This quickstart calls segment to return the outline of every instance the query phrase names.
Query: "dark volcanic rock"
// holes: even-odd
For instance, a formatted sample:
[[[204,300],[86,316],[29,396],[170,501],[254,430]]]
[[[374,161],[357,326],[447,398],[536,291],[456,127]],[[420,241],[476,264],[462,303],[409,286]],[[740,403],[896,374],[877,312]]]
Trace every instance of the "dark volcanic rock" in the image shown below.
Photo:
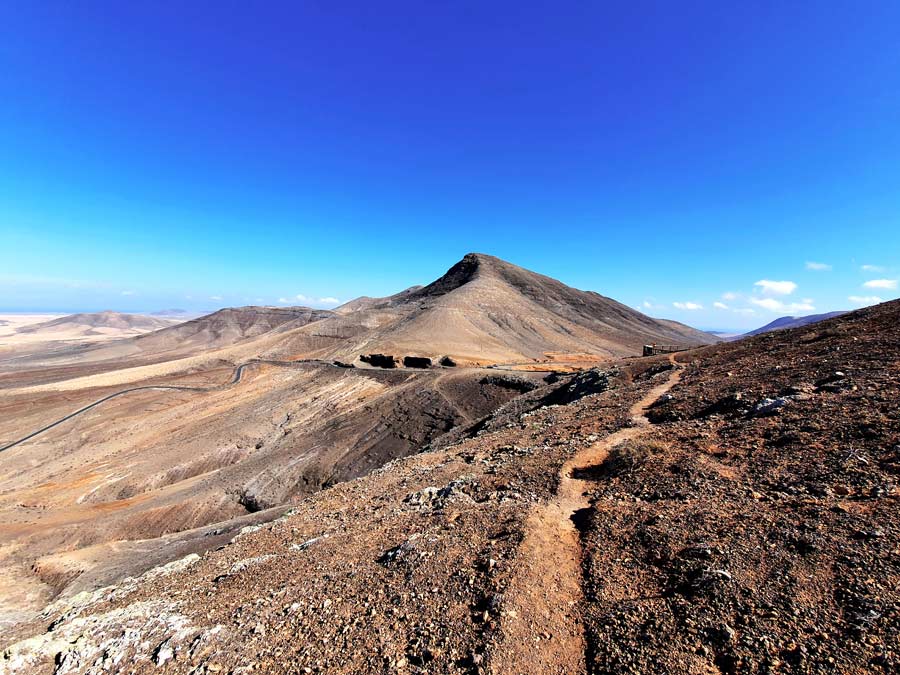
[[[403,361],[403,366],[411,368],[430,368],[432,364],[432,360],[426,357],[408,356],[404,356]]]
[[[377,353],[360,355],[360,360],[375,367],[384,368],[396,368],[396,359],[394,356]]]

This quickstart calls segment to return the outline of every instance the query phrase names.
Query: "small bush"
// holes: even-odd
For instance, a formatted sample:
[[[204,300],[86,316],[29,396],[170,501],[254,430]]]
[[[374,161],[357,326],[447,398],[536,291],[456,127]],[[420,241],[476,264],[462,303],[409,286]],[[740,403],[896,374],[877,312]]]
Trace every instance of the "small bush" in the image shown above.
[[[660,441],[651,439],[636,439],[626,441],[612,448],[603,464],[603,468],[607,474],[615,476],[633,473],[644,465],[655,455],[662,454],[668,447]]]

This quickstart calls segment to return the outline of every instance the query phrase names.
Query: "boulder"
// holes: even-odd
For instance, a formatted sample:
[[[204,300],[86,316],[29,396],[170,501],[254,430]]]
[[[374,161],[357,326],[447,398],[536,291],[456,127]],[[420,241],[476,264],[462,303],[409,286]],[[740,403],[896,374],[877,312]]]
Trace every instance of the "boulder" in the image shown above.
[[[404,367],[413,368],[421,368],[423,369],[432,367],[432,360],[427,357],[408,356],[403,357],[403,363]]]

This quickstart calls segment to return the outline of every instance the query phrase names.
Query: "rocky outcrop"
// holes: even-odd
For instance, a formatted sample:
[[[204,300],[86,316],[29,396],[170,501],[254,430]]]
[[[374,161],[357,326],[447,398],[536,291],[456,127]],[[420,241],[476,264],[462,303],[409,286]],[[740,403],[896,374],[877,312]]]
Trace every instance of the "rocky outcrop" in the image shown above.
[[[368,354],[360,355],[360,360],[374,367],[385,368],[396,368],[396,359],[394,356],[377,353],[372,354]]]
[[[403,363],[404,367],[413,368],[430,368],[432,365],[432,361],[429,357],[405,356],[403,359]]]

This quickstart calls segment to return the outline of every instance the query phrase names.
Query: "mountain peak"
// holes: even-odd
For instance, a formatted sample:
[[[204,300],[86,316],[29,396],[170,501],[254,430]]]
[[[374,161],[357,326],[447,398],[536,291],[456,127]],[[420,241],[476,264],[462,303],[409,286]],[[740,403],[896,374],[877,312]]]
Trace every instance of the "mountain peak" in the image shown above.
[[[472,252],[467,254],[455,264],[441,277],[413,294],[416,298],[435,297],[447,294],[483,276],[502,276],[504,271],[517,270],[528,273],[527,271],[497,257],[481,253]]]
[[[468,253],[441,277],[413,294],[419,297],[434,297],[444,295],[474,280],[480,273],[482,268],[488,257],[478,253]]]

